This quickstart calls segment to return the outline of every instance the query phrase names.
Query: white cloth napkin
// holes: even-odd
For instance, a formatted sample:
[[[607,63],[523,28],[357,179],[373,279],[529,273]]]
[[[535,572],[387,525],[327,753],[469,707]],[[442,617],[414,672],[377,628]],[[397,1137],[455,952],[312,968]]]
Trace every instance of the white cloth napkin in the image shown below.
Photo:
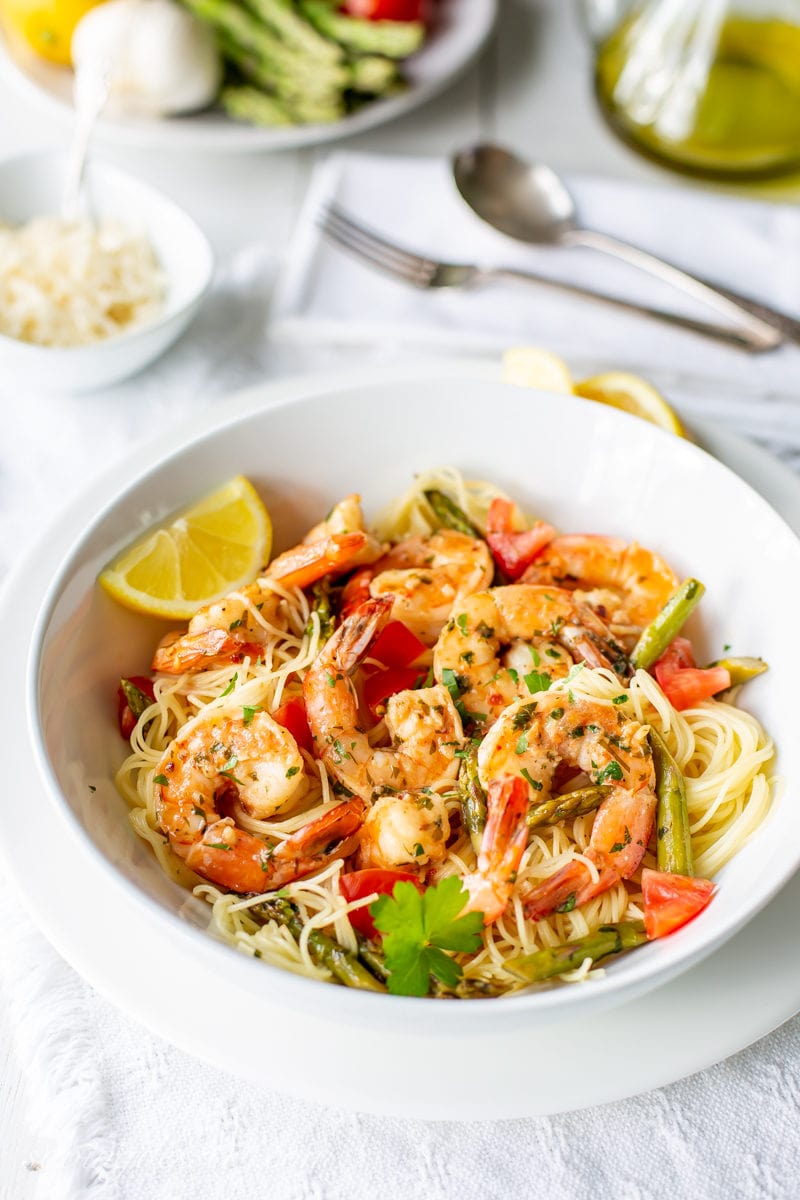
[[[0,1017],[12,1034],[31,1126],[43,1150],[31,1195],[51,1200],[217,1200],[250,1196],[281,1200],[407,1200],[410,1196],[436,1200],[589,1200],[601,1196],[639,1200],[671,1200],[686,1195],[722,1200],[740,1196],[776,1199],[795,1194],[800,1157],[796,1132],[800,1118],[800,1021],[796,1020],[752,1049],[696,1077],[640,1098],[579,1114],[514,1122],[435,1125],[344,1114],[260,1090],[207,1067],[149,1034],[102,999],[71,971],[40,936],[6,887],[0,889]],[[264,377],[335,365],[348,357],[336,347],[266,345],[263,324],[275,264],[255,246],[221,274],[202,316],[169,357],[133,381],[104,393],[74,398],[11,394],[1,396],[3,435],[0,441],[0,576],[49,519],[49,514],[130,445],[171,421],[186,423],[197,408]],[[783,415],[769,429],[785,457],[800,453],[800,418],[787,399],[773,398],[768,406]],[[2,1147],[0,1195],[4,1195],[9,1171],[19,1178],[18,1147]],[[740,428],[757,427],[761,408],[743,403],[734,411]],[[448,1069],[445,1055],[438,1063],[419,1065],[421,1087],[435,1087],[436,1072]],[[725,380],[708,393],[725,417]],[[679,397],[693,413],[709,400],[686,392]],[[209,1013],[220,1033],[239,1013]],[[368,353],[383,360],[394,352],[389,341]],[[646,1054],[646,1046],[620,1046],[620,1054]],[[565,1062],[564,1071],[580,1071],[580,1063]]]
[[[495,351],[511,344],[538,344],[563,355],[577,371],[616,368],[638,371],[669,389],[696,394],[707,416],[748,410],[750,431],[764,435],[784,424],[785,402],[800,401],[800,345],[757,355],[542,286],[501,281],[466,290],[420,291],[376,271],[324,237],[319,227],[320,214],[331,202],[398,245],[444,260],[519,267],[681,313],[724,323],[711,310],[633,268],[592,250],[527,246],[502,235],[480,220],[459,196],[446,161],[436,158],[382,157],[347,152],[335,154],[318,167],[304,203],[272,308],[274,336],[279,339],[322,339],[333,343],[406,348],[436,345],[471,353]],[[687,188],[657,187],[577,177],[568,181],[584,223],[635,243],[690,270],[800,316],[800,212],[797,208],[737,199]]]

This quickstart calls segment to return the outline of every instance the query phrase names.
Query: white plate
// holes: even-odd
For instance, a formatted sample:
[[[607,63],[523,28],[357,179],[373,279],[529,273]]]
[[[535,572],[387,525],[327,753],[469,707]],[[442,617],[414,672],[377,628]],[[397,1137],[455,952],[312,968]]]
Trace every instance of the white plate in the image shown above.
[[[103,142],[147,148],[199,152],[241,152],[279,150],[336,140],[374,127],[405,114],[435,96],[460,75],[478,55],[493,28],[499,0],[439,0],[437,25],[420,51],[405,63],[403,70],[409,85],[401,95],[374,101],[337,123],[272,129],[235,122],[221,112],[214,111],[160,120],[106,118],[99,121],[94,137]],[[0,69],[9,83],[35,106],[65,123],[72,120],[72,72],[26,54],[0,28]]]
[[[432,1051],[436,1034],[420,1032],[417,1019],[398,1023],[389,1039],[381,1030],[341,1023],[311,1015],[277,1005],[266,987],[257,995],[265,1026],[279,1021],[284,1036],[261,1045],[233,1028],[220,1040],[191,999],[201,993],[217,1011],[236,1011],[237,1002],[253,1003],[252,982],[262,965],[245,962],[219,946],[215,955],[199,955],[194,938],[175,936],[175,926],[150,917],[130,889],[110,885],[108,868],[70,826],[55,818],[56,807],[30,779],[25,806],[14,805],[17,835],[7,866],[44,930],[68,960],[110,998],[165,1037],[214,1063],[274,1087],[328,1102],[379,1112],[457,1118],[514,1116],[559,1111],[618,1098],[678,1078],[744,1046],[796,1011],[800,998],[793,947],[800,945],[793,910],[800,892],[796,882],[725,949],[681,979],[622,1009],[543,1029],[540,1023],[511,1021],[507,1029],[488,1033],[479,1021],[452,1032],[451,1069],[437,1087],[436,1101],[423,1097],[401,1064]],[[24,744],[26,737],[19,705],[25,645],[33,624],[32,606],[55,567],[95,513],[147,463],[149,450],[137,452],[123,470],[99,483],[61,519],[37,554],[21,568],[4,595],[1,628],[16,631],[4,651],[8,672],[0,706],[12,744]],[[227,406],[226,421],[279,399],[401,379],[413,387],[415,373],[394,371],[341,374],[334,379],[300,380],[246,394]],[[731,438],[710,439],[740,461],[796,522],[800,522],[800,488],[791,475],[763,455]],[[324,1075],[298,1069],[297,1045],[320,1045],[327,1046],[328,1066]],[[620,1061],[614,1048],[632,1027],[649,1051],[635,1060]],[[453,364],[419,372],[419,379],[453,378]],[[562,1065],[579,1053],[587,1069],[577,1078]],[[536,1071],[537,1089],[519,1086],[527,1065]],[[727,997],[726,1005],[706,1005],[710,987]],[[221,419],[218,412],[199,421],[200,435]],[[464,387],[481,370],[463,367]],[[333,1000],[342,991],[311,984]],[[386,1071],[394,1066],[391,1095],[385,1089]],[[690,1009],[694,1014],[690,1032],[680,1016]],[[491,1089],[473,1087],[481,1077],[492,1080]],[[655,1027],[662,1032],[658,1040],[647,1035]],[[461,1005],[478,1013],[483,1005]],[[181,438],[166,438],[168,449]]]

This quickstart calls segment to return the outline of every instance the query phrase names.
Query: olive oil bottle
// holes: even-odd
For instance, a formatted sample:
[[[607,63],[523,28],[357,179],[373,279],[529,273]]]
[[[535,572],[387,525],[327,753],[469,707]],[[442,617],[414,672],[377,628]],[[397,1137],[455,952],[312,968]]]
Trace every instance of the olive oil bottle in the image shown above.
[[[726,179],[766,177],[800,169],[800,0],[767,0],[763,3],[738,4],[720,0],[640,0],[621,13],[614,29],[599,40],[596,63],[596,88],[602,110],[614,129],[626,140],[649,155],[686,172]]]

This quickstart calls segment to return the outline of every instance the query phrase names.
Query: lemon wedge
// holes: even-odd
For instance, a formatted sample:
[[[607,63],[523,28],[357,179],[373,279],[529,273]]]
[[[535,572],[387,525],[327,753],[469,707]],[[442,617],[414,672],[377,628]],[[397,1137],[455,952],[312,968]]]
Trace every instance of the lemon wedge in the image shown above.
[[[664,398],[653,386],[639,376],[623,371],[610,371],[576,383],[573,388],[576,395],[608,405],[635,415],[677,436],[686,436],[677,415]]]
[[[548,351],[534,347],[515,347],[506,351],[503,358],[503,378],[505,382],[562,394],[573,394],[573,380],[570,370],[562,360]]]
[[[269,515],[251,483],[242,476],[237,476],[176,515],[167,523],[152,529],[121,552],[100,574],[99,582],[114,599],[128,608],[151,615],[186,620],[201,607],[250,582],[268,560],[272,542],[272,527]]]

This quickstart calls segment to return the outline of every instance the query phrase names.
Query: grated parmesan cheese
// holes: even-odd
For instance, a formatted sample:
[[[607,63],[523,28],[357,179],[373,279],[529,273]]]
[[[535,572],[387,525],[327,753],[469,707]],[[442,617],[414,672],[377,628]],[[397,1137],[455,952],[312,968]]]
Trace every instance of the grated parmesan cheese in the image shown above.
[[[150,322],[163,310],[167,280],[150,243],[143,236],[114,222],[66,222],[56,217],[44,217],[15,228],[0,226],[0,333],[16,339],[45,346],[73,347],[105,339]]]

